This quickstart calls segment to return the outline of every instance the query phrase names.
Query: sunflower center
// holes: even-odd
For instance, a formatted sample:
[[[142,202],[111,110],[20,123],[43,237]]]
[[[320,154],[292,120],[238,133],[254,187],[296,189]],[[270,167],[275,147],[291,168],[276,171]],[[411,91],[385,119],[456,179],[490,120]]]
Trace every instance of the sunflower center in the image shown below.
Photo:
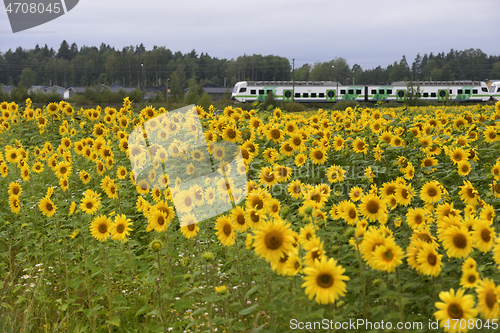
[[[274,230],[270,232],[265,236],[265,244],[268,249],[274,250],[280,248],[283,243],[283,237],[282,233],[276,230]]]
[[[495,294],[492,290],[488,290],[485,296],[485,302],[489,309],[493,309],[495,305],[497,302],[497,298]]]
[[[195,229],[195,225],[194,224],[190,224],[190,226],[189,224],[187,228],[191,231],[193,231]]]
[[[125,226],[123,224],[119,224],[116,228],[116,231],[119,233],[123,233],[125,230]]]
[[[394,255],[392,252],[392,251],[389,250],[384,253],[384,257],[387,261],[391,261],[393,259]]]
[[[322,288],[328,288],[333,285],[334,281],[332,274],[324,273],[319,275],[318,276],[316,280],[317,284]]]
[[[428,263],[432,266],[435,266],[437,262],[437,258],[435,254],[431,253],[430,253],[427,258]]]
[[[158,225],[163,226],[165,224],[165,220],[163,216],[161,214],[157,219],[157,221]]]
[[[467,241],[466,237],[462,234],[456,234],[453,238],[453,242],[454,246],[460,249],[462,249],[466,247],[467,245]]]
[[[46,202],[46,209],[47,211],[51,211],[53,210],[53,206],[52,203],[48,202],[47,204]]]
[[[356,211],[354,210],[350,210],[349,213],[349,217],[353,219],[356,218]]]
[[[432,197],[436,196],[437,192],[435,188],[431,188],[428,190],[428,194],[431,198]]]
[[[463,317],[463,311],[460,305],[458,304],[452,303],[448,308],[448,313],[451,318],[455,319],[459,319]]]
[[[271,172],[271,174],[266,174],[265,172],[264,177],[265,181],[267,182],[271,182],[274,180],[274,176]]]
[[[370,200],[367,205],[367,211],[371,214],[375,214],[379,211],[380,207],[378,202],[374,200]]]
[[[236,136],[236,132],[232,129],[228,129],[226,132],[227,136],[231,139],[234,139]]]
[[[192,199],[190,197],[186,197],[184,201],[185,205],[189,207],[192,205]]]
[[[231,225],[227,224],[225,224],[223,228],[223,231],[226,236],[230,236],[232,231]]]
[[[421,234],[417,237],[420,239],[428,243],[431,243],[432,241],[431,237],[429,235],[425,234]]]
[[[260,220],[259,214],[258,216],[255,212],[251,212],[250,215],[251,220],[255,223],[259,222]]]
[[[86,205],[87,210],[88,209],[92,209],[93,207],[93,206],[92,202],[87,202]]]
[[[106,233],[107,231],[107,225],[105,223],[101,223],[98,227],[99,232],[102,233]]]
[[[470,283],[474,283],[476,281],[476,277],[474,275],[470,275],[468,278],[468,282]]]
[[[486,228],[485,228],[481,230],[481,237],[484,242],[489,242],[491,239],[490,230]]]

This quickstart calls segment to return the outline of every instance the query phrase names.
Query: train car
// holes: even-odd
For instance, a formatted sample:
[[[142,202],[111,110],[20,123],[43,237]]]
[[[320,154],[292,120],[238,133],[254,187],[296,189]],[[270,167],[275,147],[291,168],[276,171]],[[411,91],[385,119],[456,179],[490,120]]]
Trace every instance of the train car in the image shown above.
[[[489,91],[491,98],[497,101],[499,101],[500,99],[500,80],[492,80],[491,82],[490,80]]]
[[[242,81],[237,83],[233,89],[232,98],[241,102],[264,101],[271,92],[277,101],[293,101],[301,103],[314,102],[334,102],[342,100],[349,100],[370,102],[385,101],[403,102],[407,96],[408,82],[395,82],[390,85],[355,85],[349,86],[330,81]],[[486,101],[491,98],[491,94],[486,83],[477,81],[425,81],[412,83],[418,98],[434,101],[468,101],[475,102]]]

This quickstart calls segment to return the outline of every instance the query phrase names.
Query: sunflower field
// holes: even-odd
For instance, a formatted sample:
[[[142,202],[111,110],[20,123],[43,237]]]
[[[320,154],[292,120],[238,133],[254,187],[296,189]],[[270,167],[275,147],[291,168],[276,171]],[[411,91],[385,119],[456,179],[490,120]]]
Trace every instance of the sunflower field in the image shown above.
[[[500,203],[500,101],[495,105],[385,108],[381,105],[291,114],[282,109],[245,111],[233,105],[221,110],[191,106],[185,116],[162,117],[170,112],[164,108],[136,109],[127,97],[120,109],[100,106],[79,110],[64,101],[35,108],[29,98],[23,106],[12,102],[0,103],[0,326],[4,332],[465,332],[492,332],[500,330],[500,238],[497,234]],[[214,165],[222,155],[238,156],[237,164],[219,163],[213,175],[198,183],[185,177],[203,175],[203,164],[169,162],[168,155],[199,162],[204,150],[190,149],[185,141],[176,139],[150,148],[132,141],[134,130],[149,145],[145,129],[148,125],[165,137],[187,124],[194,131],[198,123],[202,128],[201,139],[214,158],[207,161]],[[149,157],[157,170],[140,179],[136,168],[144,168]],[[164,173],[170,168],[181,169],[178,178]],[[243,187],[232,177],[244,177]]]

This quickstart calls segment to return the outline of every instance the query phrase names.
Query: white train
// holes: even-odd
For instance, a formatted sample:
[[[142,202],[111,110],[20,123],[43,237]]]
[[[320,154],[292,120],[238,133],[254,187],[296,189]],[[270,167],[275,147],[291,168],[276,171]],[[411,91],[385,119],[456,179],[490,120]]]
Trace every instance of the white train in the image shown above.
[[[342,100],[350,100],[371,102],[376,101],[404,101],[409,94],[407,82],[395,82],[390,85],[343,85],[337,82],[325,81],[242,81],[237,83],[233,89],[232,98],[241,102],[264,101],[271,91],[277,101],[291,101],[303,103],[308,102],[334,102]],[[491,98],[500,100],[500,81],[495,81],[488,86],[485,82],[475,81],[425,81],[421,82],[413,82],[413,87],[416,93],[418,87],[418,98],[434,101],[469,101],[476,102],[487,101]]]
[[[492,81],[489,81],[488,83],[489,87],[489,91],[491,95],[491,97],[495,100],[500,100],[500,80],[496,80]]]

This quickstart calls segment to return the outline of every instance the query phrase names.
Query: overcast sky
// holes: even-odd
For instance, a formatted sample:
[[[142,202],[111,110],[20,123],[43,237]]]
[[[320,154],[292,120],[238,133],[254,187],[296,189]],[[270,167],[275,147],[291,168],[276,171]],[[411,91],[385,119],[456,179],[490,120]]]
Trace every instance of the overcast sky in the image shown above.
[[[140,1],[124,0],[81,0],[75,8],[57,19],[22,32],[12,33],[5,8],[0,9],[0,53],[19,47],[33,49],[37,43],[42,47],[46,44],[57,51],[62,41],[66,40],[70,45],[74,42],[80,47],[84,45],[99,47],[103,42],[121,50],[124,46],[144,44],[148,51],[155,45],[167,47],[174,52],[188,53],[194,48],[199,55],[202,51],[213,57],[230,59],[247,54],[276,55],[295,59],[295,67],[310,63],[329,61],[337,57],[344,57],[350,66],[358,64],[364,69],[374,68],[379,65],[383,67],[398,61],[405,55],[410,66],[417,54],[447,52],[451,49],[460,50],[478,48],[489,55],[500,55],[499,28],[500,0],[350,0],[253,0],[249,1],[195,0],[144,0]]]

